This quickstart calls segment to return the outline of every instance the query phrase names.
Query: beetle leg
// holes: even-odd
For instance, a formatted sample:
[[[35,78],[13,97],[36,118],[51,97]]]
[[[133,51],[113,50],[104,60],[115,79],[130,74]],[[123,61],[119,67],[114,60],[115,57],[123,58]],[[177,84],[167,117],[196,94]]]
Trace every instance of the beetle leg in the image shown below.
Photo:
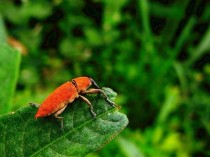
[[[29,105],[33,107],[39,108],[40,104],[32,103],[30,101]]]
[[[64,107],[54,113],[54,117],[60,120],[61,122],[61,128],[63,131],[63,117],[58,116],[64,111],[67,106],[66,104]]]
[[[96,93],[100,93],[103,94],[103,95],[108,103],[112,106],[114,107],[118,107],[119,106],[115,104],[115,103],[108,99],[107,95],[105,94],[103,90],[99,89],[90,89],[86,91],[85,90],[84,94]]]
[[[78,96],[81,98],[83,98],[81,99],[89,105],[89,109],[93,117],[96,118],[96,114],[93,110],[93,107],[91,103],[88,99],[81,95]]]
[[[54,115],[56,118],[64,111],[67,106],[66,104],[64,107],[63,107],[59,110],[54,113]]]
[[[61,124],[61,130],[63,130],[63,124],[64,120],[63,119],[65,118],[58,116],[54,118],[58,118],[56,119],[60,120]]]

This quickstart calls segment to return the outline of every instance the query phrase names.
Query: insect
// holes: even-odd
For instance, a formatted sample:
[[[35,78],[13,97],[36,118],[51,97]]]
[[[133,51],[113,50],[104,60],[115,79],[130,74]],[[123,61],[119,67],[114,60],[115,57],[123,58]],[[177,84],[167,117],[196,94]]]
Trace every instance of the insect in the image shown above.
[[[39,106],[39,108],[35,116],[36,119],[41,117],[45,117],[51,115],[52,115],[57,118],[62,120],[61,127],[63,127],[63,118],[59,116],[65,109],[68,105],[72,103],[76,98],[80,98],[89,106],[89,110],[93,117],[96,118],[96,114],[93,110],[93,107],[91,103],[87,98],[80,94],[100,93],[104,96],[107,102],[114,107],[118,107],[115,103],[108,99],[107,95],[103,92],[92,78],[88,77],[79,77],[74,79],[63,84],[56,89],[45,99],[41,105],[33,104],[35,103],[29,103],[34,106]],[[90,85],[96,87],[94,88],[89,89]]]

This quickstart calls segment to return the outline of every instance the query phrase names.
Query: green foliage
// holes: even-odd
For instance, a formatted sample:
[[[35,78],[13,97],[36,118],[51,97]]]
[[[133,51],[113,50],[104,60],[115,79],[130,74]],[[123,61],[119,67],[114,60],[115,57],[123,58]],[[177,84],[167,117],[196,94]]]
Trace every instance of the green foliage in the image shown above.
[[[1,14],[0,15],[0,43],[3,44],[1,43],[6,43],[6,33],[3,21]]]
[[[114,1],[106,0],[63,0],[45,1],[39,0],[15,1],[1,0],[0,13],[6,22],[6,27],[9,34],[15,37],[25,45],[28,50],[28,55],[23,56],[17,92],[15,97],[13,110],[26,103],[30,100],[41,102],[51,90],[66,81],[75,77],[87,75],[92,77],[100,86],[109,86],[119,93],[116,102],[122,106],[122,110],[128,114],[130,127],[129,132],[122,135],[122,140],[115,140],[102,150],[93,155],[98,156],[120,155],[129,156],[129,149],[139,148],[138,152],[146,156],[176,156],[180,157],[187,156],[209,156],[208,145],[208,139],[210,132],[210,107],[209,103],[210,71],[209,56],[210,28],[209,24],[210,14],[210,2],[206,0],[139,0],[135,1],[121,0]],[[124,143],[132,144],[128,147],[123,147]]]
[[[101,148],[108,143],[121,131],[125,128],[128,123],[127,117],[123,114],[118,112],[115,108],[113,109],[109,103],[103,98],[105,97],[95,94],[87,95],[87,98],[91,101],[94,106],[94,111],[98,114],[96,119],[93,118],[88,110],[88,107],[83,100],[77,100],[67,107],[65,111],[61,114],[64,119],[64,128],[65,129],[61,130],[60,121],[59,121],[52,117],[48,117],[41,119],[35,120],[34,116],[37,110],[35,107],[30,106],[24,107],[15,112],[6,115],[0,116],[0,133],[1,131],[0,140],[0,148],[1,156],[16,156],[20,157],[27,156],[75,156],[83,156],[93,151],[95,151]],[[115,95],[113,91],[107,88],[106,88],[105,92],[108,91],[110,96],[114,99]]]
[[[0,114],[5,113],[10,111],[12,107],[10,104],[11,104],[13,98],[16,85],[19,72],[20,61],[21,57],[19,52],[9,46],[5,44],[2,44],[0,43],[0,85]]]

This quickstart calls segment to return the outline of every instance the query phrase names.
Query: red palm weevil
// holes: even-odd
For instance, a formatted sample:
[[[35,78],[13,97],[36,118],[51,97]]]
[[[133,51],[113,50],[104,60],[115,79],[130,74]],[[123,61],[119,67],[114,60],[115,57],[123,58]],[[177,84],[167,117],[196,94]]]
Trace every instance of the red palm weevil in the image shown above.
[[[114,107],[118,107],[115,103],[108,99],[107,95],[103,92],[92,78],[88,77],[79,77],[74,79],[63,84],[53,91],[43,102],[40,106],[35,116],[36,119],[41,117],[45,117],[51,115],[55,116],[56,118],[60,118],[62,121],[62,117],[58,116],[64,111],[67,106],[68,105],[72,103],[76,98],[80,98],[86,103],[89,105],[89,109],[94,118],[96,117],[96,113],[93,111],[93,107],[91,103],[87,98],[80,94],[100,93],[104,96],[107,102]],[[88,89],[91,85],[95,87],[95,88]],[[38,106],[35,104],[31,103],[29,104],[33,105]]]

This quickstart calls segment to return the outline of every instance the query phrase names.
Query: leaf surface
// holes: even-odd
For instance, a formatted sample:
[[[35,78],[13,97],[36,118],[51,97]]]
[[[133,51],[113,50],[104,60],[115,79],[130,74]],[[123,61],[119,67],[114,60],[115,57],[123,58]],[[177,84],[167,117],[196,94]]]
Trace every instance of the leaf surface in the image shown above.
[[[128,123],[128,120],[126,116],[108,104],[104,97],[99,94],[90,94],[85,96],[93,103],[94,110],[97,114],[97,118],[93,119],[88,109],[88,106],[81,99],[76,99],[72,104],[68,105],[64,112],[60,115],[64,118],[64,127],[62,131],[60,122],[52,116],[50,116],[36,120],[34,118],[37,108],[30,106],[24,107],[13,113],[1,116],[0,117],[0,148],[1,156],[26,157],[31,156],[36,157],[51,156],[55,157],[76,156],[83,156],[93,151],[95,151],[101,148],[109,142],[121,131],[125,128]],[[113,98],[114,92],[107,87],[105,91],[111,97]]]
[[[10,106],[13,97],[16,85],[18,76],[20,63],[21,57],[20,53],[16,50],[5,44],[1,44],[0,42],[0,114],[9,112],[11,107],[11,104]]]

